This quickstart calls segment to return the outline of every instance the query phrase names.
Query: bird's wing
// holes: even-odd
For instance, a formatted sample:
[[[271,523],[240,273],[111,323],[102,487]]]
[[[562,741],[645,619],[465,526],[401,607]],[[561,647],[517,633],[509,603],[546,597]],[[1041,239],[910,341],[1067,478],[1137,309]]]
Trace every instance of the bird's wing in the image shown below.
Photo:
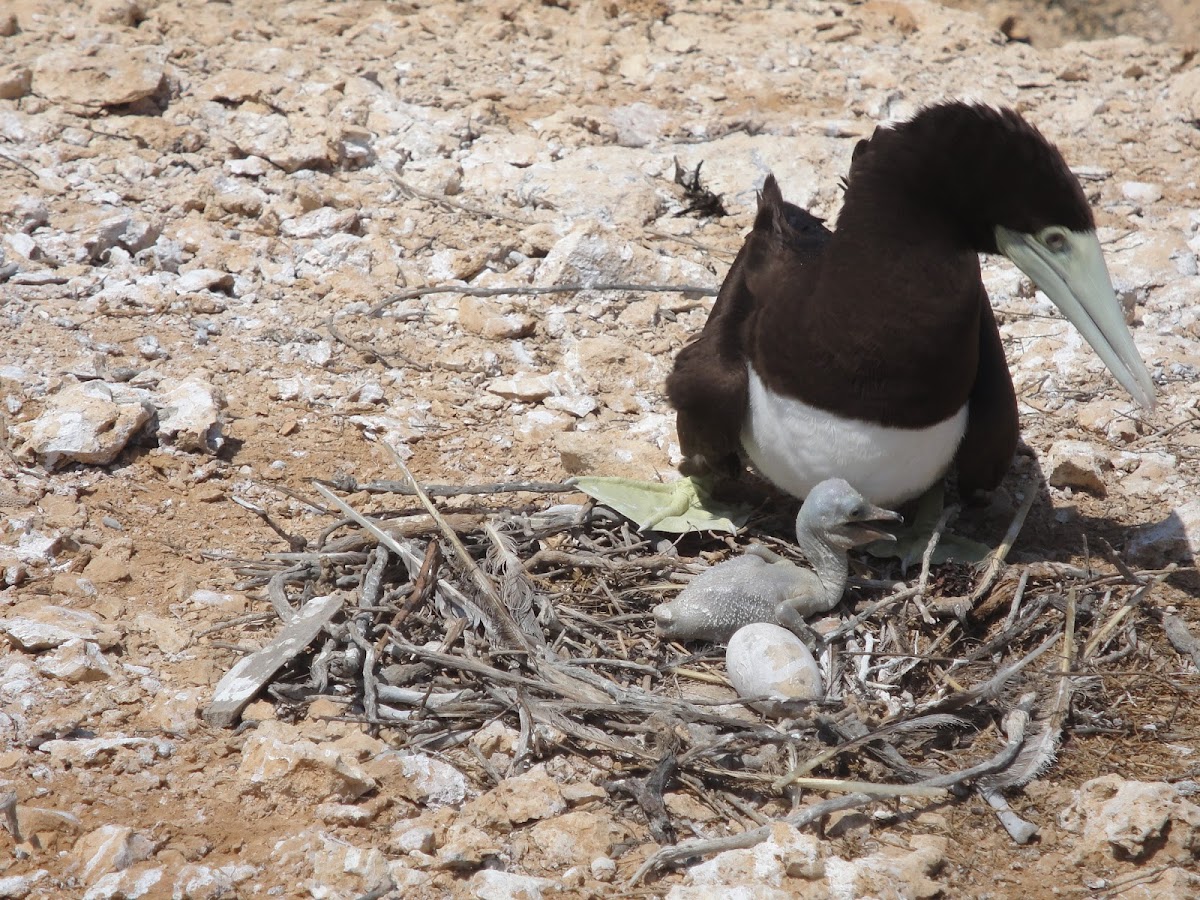
[[[794,282],[789,273],[803,268],[817,258],[831,235],[820,219],[783,199],[774,176],[768,176],[761,192],[754,226],[727,274],[707,322],[697,339],[680,351],[666,385],[668,398],[677,412],[677,430],[684,459],[681,469],[685,474],[700,475],[710,472],[733,476],[740,471],[740,435],[748,404],[745,335],[764,303],[763,293],[778,293],[780,286]]]
[[[997,487],[1008,470],[1017,444],[1019,429],[1017,406],[1014,389],[996,321],[985,290],[981,285],[979,290],[980,300],[979,355],[976,377],[969,397],[967,427],[956,456],[960,494],[968,499],[977,491],[989,491]]]

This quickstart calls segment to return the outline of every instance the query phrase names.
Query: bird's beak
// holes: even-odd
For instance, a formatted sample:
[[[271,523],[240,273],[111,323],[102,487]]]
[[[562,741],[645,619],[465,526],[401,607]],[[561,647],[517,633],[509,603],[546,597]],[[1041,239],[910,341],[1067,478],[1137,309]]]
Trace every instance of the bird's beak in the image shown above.
[[[844,526],[844,530],[855,546],[861,546],[878,540],[895,541],[895,535],[882,529],[882,523],[888,522],[903,523],[903,517],[896,512],[871,505],[860,520],[849,523]]]
[[[1154,385],[1124,320],[1120,304],[1115,295],[1095,231],[1078,232],[1062,229],[1053,229],[1055,236],[1061,236],[1061,246],[1054,249],[1041,239],[1049,229],[1038,235],[1020,232],[997,226],[995,233],[998,248],[1032,279],[1035,283],[1076,327],[1120,383],[1142,407],[1149,409],[1154,406]]]

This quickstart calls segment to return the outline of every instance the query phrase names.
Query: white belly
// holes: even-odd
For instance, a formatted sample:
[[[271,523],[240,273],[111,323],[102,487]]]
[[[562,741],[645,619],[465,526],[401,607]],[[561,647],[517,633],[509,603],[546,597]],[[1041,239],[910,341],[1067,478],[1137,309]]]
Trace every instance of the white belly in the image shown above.
[[[749,367],[749,407],[741,438],[745,451],[757,469],[776,486],[797,497],[804,497],[817,483],[831,477],[842,477],[872,503],[890,507],[920,495],[949,469],[968,422],[966,405],[946,420],[924,429],[902,429],[841,417],[791,398],[783,397],[768,391],[753,369]]]

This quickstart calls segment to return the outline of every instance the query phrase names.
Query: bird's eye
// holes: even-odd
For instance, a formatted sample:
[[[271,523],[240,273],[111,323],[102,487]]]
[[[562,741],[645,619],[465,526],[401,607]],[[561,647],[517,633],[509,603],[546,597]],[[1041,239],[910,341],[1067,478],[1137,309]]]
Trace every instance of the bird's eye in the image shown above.
[[[1051,252],[1060,253],[1067,249],[1068,243],[1067,235],[1063,231],[1056,229],[1049,229],[1042,234],[1042,242]]]

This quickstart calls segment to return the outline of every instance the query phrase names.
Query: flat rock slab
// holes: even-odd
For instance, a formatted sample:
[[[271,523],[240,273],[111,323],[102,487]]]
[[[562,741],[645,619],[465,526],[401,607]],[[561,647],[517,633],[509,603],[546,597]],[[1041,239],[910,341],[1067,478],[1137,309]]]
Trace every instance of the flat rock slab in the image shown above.
[[[33,81],[38,93],[50,101],[88,106],[116,106],[129,104],[156,94],[163,80],[165,50],[148,47],[97,47],[92,53],[73,50],[52,51],[39,56],[36,62]]]
[[[217,727],[228,727],[235,722],[244,708],[281,667],[305,649],[321,630],[341,608],[343,601],[340,597],[326,595],[313,598],[307,602],[293,621],[285,627],[274,640],[260,651],[239,661],[221,680],[215,689],[213,701],[204,711],[203,717],[208,724]]]

